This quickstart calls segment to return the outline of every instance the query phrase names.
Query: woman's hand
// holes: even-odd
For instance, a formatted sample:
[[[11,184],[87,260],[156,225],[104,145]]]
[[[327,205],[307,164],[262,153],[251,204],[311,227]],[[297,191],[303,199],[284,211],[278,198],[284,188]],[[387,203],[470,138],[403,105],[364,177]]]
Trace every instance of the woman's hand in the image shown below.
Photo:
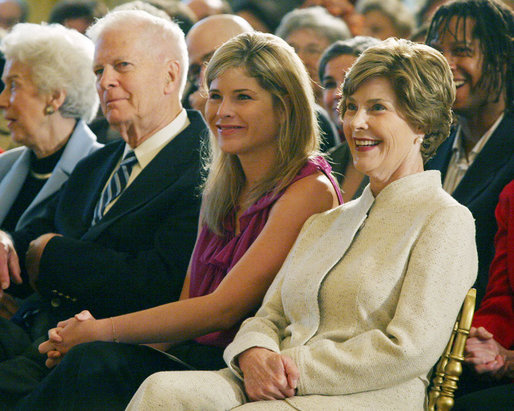
[[[239,365],[244,375],[245,390],[250,400],[254,401],[263,400],[278,400],[294,396],[299,376],[298,368],[291,358],[274,352],[264,348],[254,347],[245,351],[238,356]]]
[[[479,374],[489,374],[497,378],[502,378],[502,377],[513,373],[513,364],[512,353],[507,350],[494,339],[492,334],[482,327],[476,328],[472,326],[465,348],[465,360],[468,364],[472,365],[475,371]]]
[[[50,329],[48,333],[49,339],[38,346],[39,351],[43,354],[47,354],[47,358],[46,363],[47,367],[51,368],[58,364],[66,353],[74,346],[81,343],[95,341],[100,339],[101,333],[99,321],[95,320],[89,311],[85,310],[69,319],[58,323],[56,328]]]

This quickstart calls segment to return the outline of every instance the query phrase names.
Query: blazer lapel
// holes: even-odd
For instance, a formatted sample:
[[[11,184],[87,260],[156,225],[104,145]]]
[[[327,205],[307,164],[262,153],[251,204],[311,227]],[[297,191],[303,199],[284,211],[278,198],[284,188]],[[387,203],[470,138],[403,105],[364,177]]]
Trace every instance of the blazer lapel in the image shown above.
[[[312,243],[303,247],[304,251],[298,263],[294,264],[294,268],[298,273],[293,284],[288,285],[295,288],[295,293],[298,297],[298,303],[307,306],[306,310],[314,314],[310,316],[306,316],[299,320],[306,322],[300,325],[305,328],[305,333],[301,333],[305,338],[304,343],[314,335],[319,324],[319,316],[318,295],[321,284],[324,278],[345,255],[366,219],[369,211],[374,202],[374,198],[368,185],[361,197],[340,207],[336,210],[320,216],[309,229],[307,235],[312,237]],[[338,213],[335,219],[331,218],[331,213]],[[303,284],[299,288],[298,284]]]
[[[30,166],[30,152],[27,148],[14,163],[9,171],[2,180],[0,184],[0,193],[3,193],[0,197],[0,223],[4,220],[11,207],[18,195],[28,174]]]
[[[96,142],[96,138],[82,120],[78,120],[73,133],[69,140],[61,157],[55,167],[50,178],[44,185],[20,218],[16,229],[20,229],[26,218],[30,216],[33,211],[36,207],[58,191],[67,180],[78,162],[84,157],[91,152],[94,147]]]
[[[160,194],[168,187],[176,182],[185,167],[193,161],[194,156],[199,156],[200,141],[205,130],[205,122],[190,117],[190,125],[165,146],[122,194],[100,222],[85,234],[84,238],[91,239],[96,237],[105,229],[120,218],[147,203]]]
[[[497,172],[505,163],[511,159],[514,154],[514,148],[512,136],[512,132],[514,125],[513,118],[506,115],[472,164],[455,190],[452,196],[457,200],[463,204],[467,204],[487,188],[491,181],[496,176]]]

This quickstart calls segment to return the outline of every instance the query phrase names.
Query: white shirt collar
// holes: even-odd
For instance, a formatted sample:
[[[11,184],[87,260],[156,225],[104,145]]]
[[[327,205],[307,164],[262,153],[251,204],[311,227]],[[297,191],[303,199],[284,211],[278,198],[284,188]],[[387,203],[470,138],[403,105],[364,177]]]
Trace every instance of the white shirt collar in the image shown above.
[[[187,127],[190,123],[185,109],[182,109],[180,113],[167,125],[158,131],[134,149],[134,152],[141,168],[145,168],[148,163],[150,163],[157,153],[167,144]],[[126,143],[123,158],[132,148]]]

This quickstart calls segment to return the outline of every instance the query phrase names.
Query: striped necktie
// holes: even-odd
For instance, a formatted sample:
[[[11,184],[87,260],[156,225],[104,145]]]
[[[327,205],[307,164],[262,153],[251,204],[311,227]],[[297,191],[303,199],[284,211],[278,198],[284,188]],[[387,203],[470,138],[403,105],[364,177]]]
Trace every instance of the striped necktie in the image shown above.
[[[129,151],[125,156],[116,172],[112,176],[109,182],[95,208],[92,223],[93,226],[100,221],[103,215],[105,208],[122,193],[126,186],[132,170],[132,167],[137,163],[137,159],[135,155],[134,151]]]

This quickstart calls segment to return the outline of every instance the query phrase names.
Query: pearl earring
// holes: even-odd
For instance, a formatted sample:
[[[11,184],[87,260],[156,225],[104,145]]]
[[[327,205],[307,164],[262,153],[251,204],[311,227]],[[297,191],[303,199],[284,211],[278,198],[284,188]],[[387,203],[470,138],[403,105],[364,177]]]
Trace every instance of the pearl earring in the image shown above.
[[[51,105],[45,107],[45,111],[44,111],[46,115],[51,115],[56,112],[55,111],[55,110]]]

